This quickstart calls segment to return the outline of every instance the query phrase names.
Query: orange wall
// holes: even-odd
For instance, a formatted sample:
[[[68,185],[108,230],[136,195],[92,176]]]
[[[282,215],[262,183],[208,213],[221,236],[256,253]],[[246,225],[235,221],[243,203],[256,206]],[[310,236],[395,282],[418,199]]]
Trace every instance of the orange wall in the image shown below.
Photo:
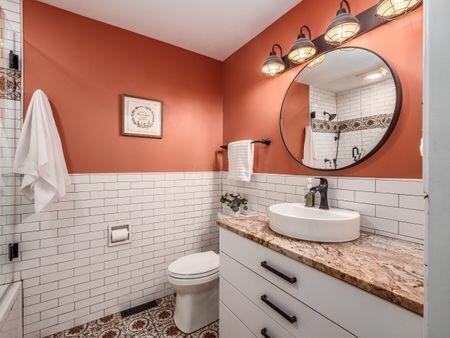
[[[303,148],[305,136],[305,127],[310,124],[310,102],[309,85],[298,82],[293,82],[292,85],[287,93],[285,100],[286,104],[283,107],[283,111],[282,115],[283,119],[282,128],[285,142],[293,154],[298,158],[303,159]]]
[[[33,91],[38,88],[43,89],[51,100],[70,172],[74,173],[97,172],[172,171],[220,170],[221,156],[216,152],[220,143],[241,139],[270,137],[273,141],[269,147],[259,145],[255,147],[255,172],[319,175],[324,173],[303,167],[290,157],[282,144],[278,125],[279,113],[285,92],[300,68],[294,69],[274,79],[267,79],[259,70],[273,43],[279,43],[287,50],[296,37],[300,26],[307,23],[312,30],[313,38],[323,33],[336,12],[338,0],[305,0],[240,49],[223,63],[174,46],[46,5],[34,0],[24,0],[24,90],[26,107]],[[365,162],[352,168],[336,171],[337,175],[351,176],[417,178],[422,176],[419,149],[422,115],[422,8],[403,18],[389,23],[354,40],[348,44],[369,48],[383,56],[397,71],[403,86],[403,106],[397,126],[388,141],[379,152]],[[164,133],[163,140],[121,136],[121,106],[120,97],[121,93],[164,100]],[[377,2],[376,0],[352,0],[353,13],[358,13]]]
[[[290,11],[226,60],[224,70],[224,142],[240,139],[271,137],[273,141],[269,147],[256,146],[255,172],[319,175],[324,173],[312,170],[302,166],[289,156],[282,143],[278,127],[279,112],[284,95],[289,85],[300,69],[298,67],[274,79],[267,79],[260,71],[261,65],[271,49],[273,43],[280,43],[286,52],[298,34],[298,30],[303,23],[311,27],[313,38],[323,34],[330,20],[335,16],[339,1],[335,0],[305,0]],[[422,178],[422,162],[419,151],[422,123],[422,8],[406,16],[376,29],[348,43],[348,45],[359,46],[374,50],[386,59],[398,73],[403,89],[403,105],[398,123],[392,135],[379,152],[363,163],[352,168],[336,171],[335,175],[372,177]],[[356,14],[377,3],[377,0],[351,0],[352,12]]]
[[[26,108],[33,91],[38,88],[43,89],[50,99],[62,141],[70,173],[105,172],[166,171],[188,171],[221,170],[215,154],[222,141],[222,63],[183,49],[31,0],[24,0],[24,87]],[[121,136],[121,101],[119,95],[123,93],[162,100],[164,104],[163,140]]]

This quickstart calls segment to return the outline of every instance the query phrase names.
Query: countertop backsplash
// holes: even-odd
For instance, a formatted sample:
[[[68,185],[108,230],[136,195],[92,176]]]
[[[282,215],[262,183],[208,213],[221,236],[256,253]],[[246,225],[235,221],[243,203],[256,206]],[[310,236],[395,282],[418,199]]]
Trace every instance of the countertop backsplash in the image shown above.
[[[361,214],[361,227],[363,231],[369,232],[423,244],[425,228],[425,202],[423,188],[423,181],[419,179],[410,179],[362,178],[323,176],[328,179],[329,185],[328,197],[330,207],[354,210]],[[240,182],[227,179],[227,173],[223,172],[222,192],[238,192],[248,199],[248,206],[251,211],[266,213],[269,206],[279,203],[288,202],[303,203],[306,180],[309,176],[299,175],[268,174],[260,173],[254,174],[250,182]]]

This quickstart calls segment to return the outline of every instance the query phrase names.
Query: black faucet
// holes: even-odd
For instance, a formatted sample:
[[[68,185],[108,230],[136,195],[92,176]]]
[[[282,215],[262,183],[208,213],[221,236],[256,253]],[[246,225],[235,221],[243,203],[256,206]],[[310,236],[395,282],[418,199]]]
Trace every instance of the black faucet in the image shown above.
[[[325,209],[325,210],[329,209],[328,203],[328,199],[327,195],[328,191],[328,182],[326,178],[317,178],[321,180],[320,181],[319,185],[310,189],[310,191],[314,193],[319,192],[320,194],[320,204],[319,208],[321,209]]]

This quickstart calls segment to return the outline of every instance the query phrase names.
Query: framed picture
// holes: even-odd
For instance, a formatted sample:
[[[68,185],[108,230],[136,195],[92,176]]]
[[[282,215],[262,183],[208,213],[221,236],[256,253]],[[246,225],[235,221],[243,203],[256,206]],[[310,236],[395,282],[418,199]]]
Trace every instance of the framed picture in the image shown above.
[[[132,96],[124,94],[122,97],[122,135],[157,138],[162,138],[163,105],[162,101]]]

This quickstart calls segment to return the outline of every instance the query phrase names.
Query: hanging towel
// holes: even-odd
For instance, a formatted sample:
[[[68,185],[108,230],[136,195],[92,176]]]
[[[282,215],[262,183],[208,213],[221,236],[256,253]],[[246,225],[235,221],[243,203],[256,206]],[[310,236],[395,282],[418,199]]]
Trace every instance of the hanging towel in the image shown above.
[[[228,178],[234,180],[249,182],[253,173],[254,149],[254,145],[251,140],[245,140],[233,142],[228,145]]]
[[[71,183],[68,173],[57,128],[53,116],[49,101],[47,97],[43,91],[38,89],[34,93],[31,99],[17,147],[14,164],[14,172],[24,175],[21,186],[21,191],[28,200],[34,201],[35,210],[36,214],[45,208],[53,201],[62,198],[66,193],[66,186]]]
[[[305,129],[305,138],[304,143],[303,158],[302,163],[307,166],[312,167],[316,166],[315,165],[315,160],[317,160],[314,141],[314,138],[311,126],[308,125]]]

